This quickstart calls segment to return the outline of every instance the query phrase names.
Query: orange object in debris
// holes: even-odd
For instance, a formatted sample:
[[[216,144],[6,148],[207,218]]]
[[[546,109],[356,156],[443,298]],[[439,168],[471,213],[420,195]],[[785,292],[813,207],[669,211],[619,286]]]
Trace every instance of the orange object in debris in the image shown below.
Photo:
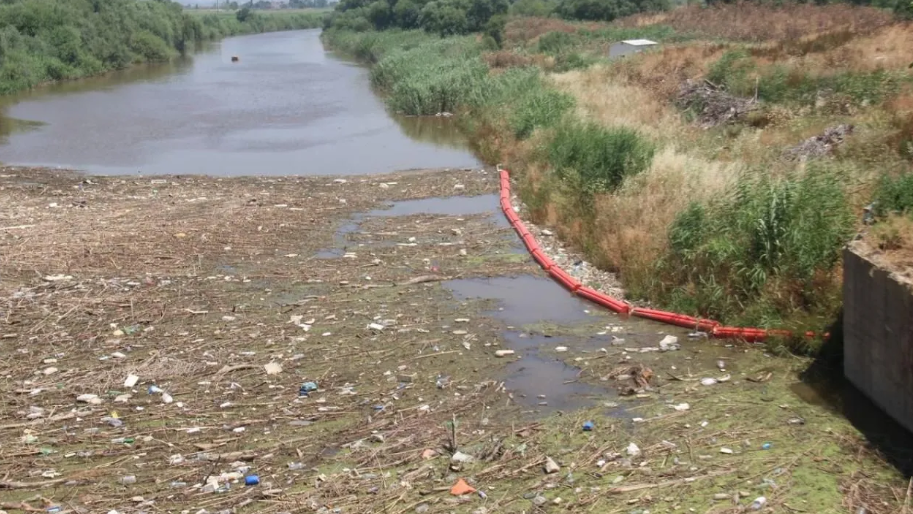
[[[460,478],[455,485],[451,488],[450,493],[455,496],[459,496],[472,493],[476,491],[476,489],[467,484],[464,479]]]

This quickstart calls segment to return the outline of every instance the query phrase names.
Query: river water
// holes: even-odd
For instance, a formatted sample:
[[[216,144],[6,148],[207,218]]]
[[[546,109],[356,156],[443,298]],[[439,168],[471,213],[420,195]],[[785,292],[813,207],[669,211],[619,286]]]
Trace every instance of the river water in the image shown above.
[[[451,119],[393,117],[370,88],[367,69],[327,53],[320,42],[318,29],[228,38],[188,58],[165,64],[136,67],[102,77],[55,85],[5,99],[0,112],[0,161],[5,164],[59,166],[100,174],[308,175],[367,174],[414,168],[467,167],[480,165]],[[231,56],[239,56],[239,62],[231,63]]]

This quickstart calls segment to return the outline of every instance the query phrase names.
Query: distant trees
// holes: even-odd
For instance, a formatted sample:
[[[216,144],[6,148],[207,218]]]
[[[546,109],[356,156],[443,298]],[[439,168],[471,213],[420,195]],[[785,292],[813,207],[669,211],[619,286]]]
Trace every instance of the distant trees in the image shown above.
[[[561,0],[557,6],[555,12],[562,17],[567,19],[588,20],[609,21],[641,12],[667,10],[670,6],[669,0]]]
[[[337,28],[357,31],[378,30],[393,28],[414,29],[419,28],[443,36],[476,32],[485,32],[499,43],[509,5],[507,0],[341,0],[325,25],[328,28]]]

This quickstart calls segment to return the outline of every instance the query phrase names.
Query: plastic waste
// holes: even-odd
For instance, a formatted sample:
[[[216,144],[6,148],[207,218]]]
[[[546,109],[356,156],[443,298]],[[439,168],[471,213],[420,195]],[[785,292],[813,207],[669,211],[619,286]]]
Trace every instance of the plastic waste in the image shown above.
[[[595,427],[594,423],[591,421],[586,421],[583,425],[582,429],[584,430],[582,431],[592,431]]]
[[[260,482],[259,476],[255,475],[249,475],[245,477],[245,485],[247,486],[251,486],[258,485]]]
[[[756,498],[749,508],[752,510],[761,510],[766,504],[767,500],[765,497],[761,496],[761,497]]]
[[[299,396],[308,397],[311,392],[317,391],[318,387],[316,382],[306,382],[301,385],[299,392]]]

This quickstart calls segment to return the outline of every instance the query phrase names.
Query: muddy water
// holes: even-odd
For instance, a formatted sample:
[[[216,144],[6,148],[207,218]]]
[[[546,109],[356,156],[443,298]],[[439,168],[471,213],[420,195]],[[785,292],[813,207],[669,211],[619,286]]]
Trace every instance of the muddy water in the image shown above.
[[[187,59],[161,65],[138,67],[103,77],[57,85],[7,99],[0,112],[0,161],[11,164],[71,167],[98,174],[208,174],[215,175],[366,174],[425,167],[469,167],[479,165],[451,119],[399,118],[391,116],[370,88],[366,69],[327,54],[319,39],[319,29],[229,38]],[[231,56],[240,56],[239,63],[231,63]]]
[[[510,227],[509,223],[500,211],[498,195],[490,195],[438,197],[392,202],[384,208],[356,214],[339,226],[334,235],[334,247],[322,250],[314,256],[318,258],[327,259],[342,257],[350,244],[348,236],[358,232],[361,224],[366,218],[404,216],[421,214],[447,216],[466,216],[484,214],[489,214],[492,223],[500,227]]]

